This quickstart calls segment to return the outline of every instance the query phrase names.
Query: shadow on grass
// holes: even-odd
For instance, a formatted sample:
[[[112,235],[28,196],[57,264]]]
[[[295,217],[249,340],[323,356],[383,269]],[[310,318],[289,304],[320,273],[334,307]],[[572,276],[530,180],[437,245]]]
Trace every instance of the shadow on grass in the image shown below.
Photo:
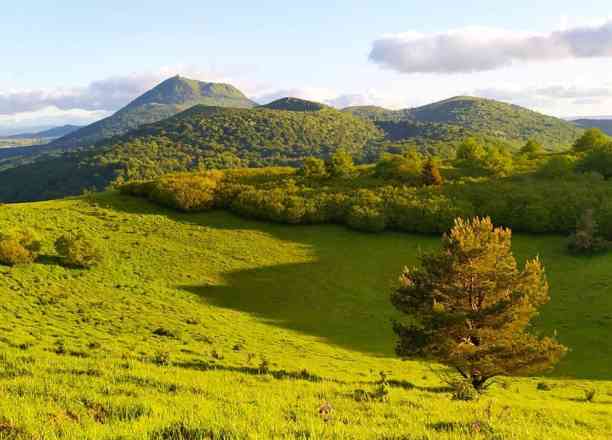
[[[38,264],[50,266],[62,266],[63,262],[63,261],[59,256],[55,255],[41,255],[36,259],[36,263]]]
[[[390,322],[393,311],[384,288],[378,290],[367,281],[346,285],[344,272],[351,269],[341,264],[323,259],[303,264],[289,264],[225,273],[225,285],[179,286],[179,288],[196,295],[206,302],[219,307],[245,312],[268,324],[315,336],[329,343],[353,350],[386,356],[393,356],[393,335]],[[353,282],[372,273],[364,269],[354,276]]]

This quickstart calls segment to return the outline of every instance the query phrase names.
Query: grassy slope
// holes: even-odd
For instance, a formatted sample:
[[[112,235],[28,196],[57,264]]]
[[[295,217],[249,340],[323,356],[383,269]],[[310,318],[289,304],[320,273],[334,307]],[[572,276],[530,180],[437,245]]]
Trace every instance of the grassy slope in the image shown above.
[[[508,387],[495,386],[479,403],[453,403],[427,365],[393,359],[389,321],[393,314],[387,294],[402,266],[414,262],[417,250],[437,247],[438,239],[400,234],[364,235],[333,226],[295,227],[251,222],[222,213],[178,214],[160,210],[140,200],[102,194],[95,207],[81,199],[0,207],[0,228],[15,224],[34,226],[45,236],[45,257],[32,267],[0,268],[0,312],[0,439],[21,430],[51,438],[146,438],[178,423],[240,438],[248,434],[257,437],[394,438],[537,438],[574,439],[607,438],[612,429],[612,383],[560,379],[564,376],[609,380],[612,299],[608,293],[610,256],[584,260],[565,256],[562,237],[516,237],[515,242],[519,256],[540,253],[549,271],[553,300],[542,316],[541,327],[559,330],[560,339],[574,350],[547,382],[557,386],[550,392],[535,391],[536,378],[512,381]],[[66,270],[57,265],[50,245],[63,231],[77,227],[96,237],[106,256],[103,265],[91,271]],[[374,390],[379,370],[388,371],[397,382],[391,389],[390,403],[354,401],[354,389]],[[325,423],[316,411],[325,400],[335,407],[331,421]],[[598,388],[597,402],[589,404],[579,401],[584,387]],[[263,357],[268,359],[275,376],[254,374]],[[169,351],[172,366],[155,365],[156,353]],[[486,421],[499,437],[475,429],[476,420]],[[325,380],[291,378],[303,369]],[[172,331],[176,337],[154,336],[158,327]]]

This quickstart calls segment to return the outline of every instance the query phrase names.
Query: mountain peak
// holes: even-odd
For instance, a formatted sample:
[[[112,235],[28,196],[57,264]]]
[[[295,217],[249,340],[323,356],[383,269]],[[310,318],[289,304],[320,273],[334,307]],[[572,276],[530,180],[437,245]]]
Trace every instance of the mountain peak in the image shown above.
[[[156,104],[179,105],[187,108],[195,104],[216,105],[217,103],[212,101],[228,101],[237,100],[235,107],[252,107],[253,105],[243,93],[232,85],[221,83],[206,82],[190,79],[177,75],[163,81],[155,87],[130,103],[126,108],[132,108],[150,104]],[[219,102],[218,105],[223,106],[223,102]]]
[[[103,139],[124,134],[143,125],[158,122],[196,105],[241,108],[251,108],[256,105],[239,90],[230,84],[206,82],[191,79],[176,75],[163,81],[153,88],[131,102],[112,116],[92,124],[53,142],[53,146],[64,148],[71,148],[95,144]]]

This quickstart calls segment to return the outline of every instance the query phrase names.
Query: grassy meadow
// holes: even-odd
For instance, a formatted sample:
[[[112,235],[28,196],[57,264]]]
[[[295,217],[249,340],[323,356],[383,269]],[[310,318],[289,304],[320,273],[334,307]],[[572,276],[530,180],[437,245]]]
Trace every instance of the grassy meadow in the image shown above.
[[[441,377],[441,366],[396,359],[393,353],[394,338],[390,323],[395,315],[388,296],[403,266],[415,263],[418,252],[438,247],[439,237],[392,233],[364,234],[338,226],[288,226],[245,220],[226,213],[183,214],[157,207],[141,199],[106,193],[89,197],[28,204],[0,206],[0,230],[11,226],[32,227],[44,237],[43,255],[35,265],[11,268],[0,266],[0,439],[269,439],[273,438],[482,439],[612,439],[612,271],[612,255],[584,258],[569,256],[564,237],[517,235],[513,242],[519,260],[539,254],[547,268],[552,299],[536,322],[537,330],[553,334],[572,350],[556,369],[545,378],[501,379],[476,402],[454,401]],[[104,253],[103,263],[90,271],[61,268],[53,250],[53,241],[68,230],[80,230],[93,238]],[[387,374],[389,389],[384,398],[379,396],[381,371]],[[585,401],[585,391],[596,391],[592,402]]]

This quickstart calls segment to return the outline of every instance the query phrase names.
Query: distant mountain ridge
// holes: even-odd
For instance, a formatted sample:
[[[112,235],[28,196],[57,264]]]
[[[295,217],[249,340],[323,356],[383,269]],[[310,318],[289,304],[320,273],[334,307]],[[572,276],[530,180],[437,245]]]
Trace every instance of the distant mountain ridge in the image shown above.
[[[195,105],[206,105],[223,107],[250,108],[254,107],[255,103],[246,97],[240,90],[228,84],[204,82],[176,76],[166,80],[131,102],[126,106],[111,116],[73,132],[52,142],[49,146],[67,149],[92,145],[104,139],[125,134],[146,124],[154,123],[170,117]]]
[[[597,128],[601,130],[607,134],[612,136],[612,119],[578,119],[578,120],[571,121],[578,126],[582,128]]]
[[[24,133],[16,134],[3,137],[6,139],[53,139],[62,137],[74,132],[82,127],[74,125],[63,125],[65,126],[56,127],[52,128],[42,131],[30,133]]]

